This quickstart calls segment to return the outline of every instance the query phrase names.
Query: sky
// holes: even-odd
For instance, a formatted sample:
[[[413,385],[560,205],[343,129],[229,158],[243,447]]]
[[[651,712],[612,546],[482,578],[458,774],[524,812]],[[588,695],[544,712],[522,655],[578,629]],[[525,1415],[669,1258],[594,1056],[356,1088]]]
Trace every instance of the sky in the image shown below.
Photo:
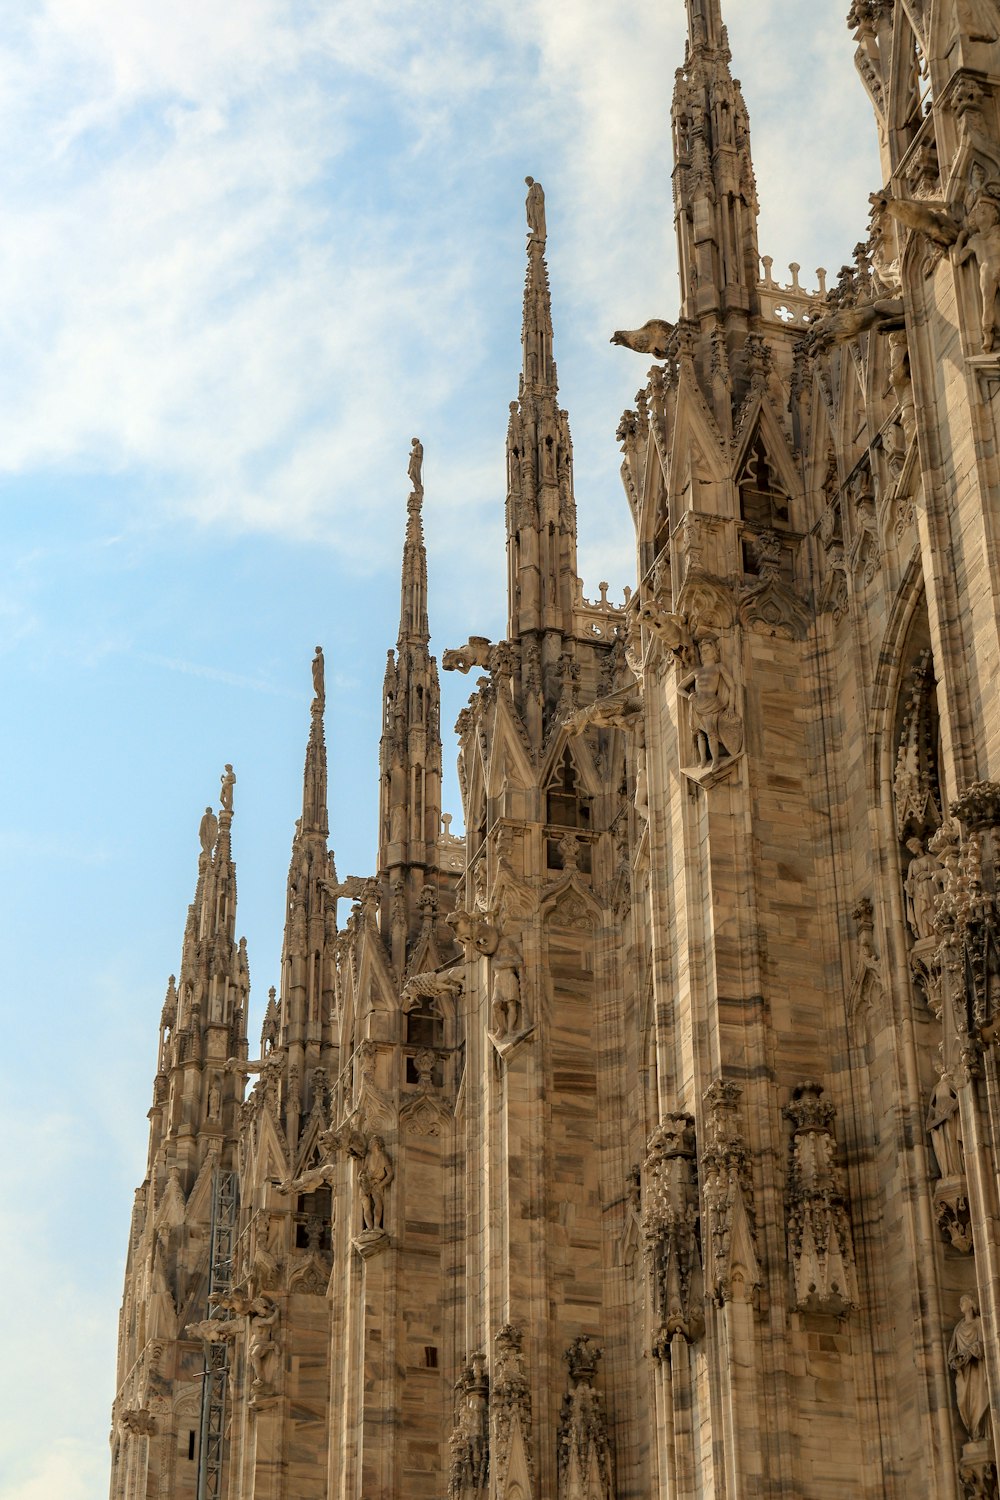
[[[503,482],[507,404],[517,393],[527,173],[544,183],[560,398],[571,414],[585,594],[632,583],[634,549],[613,434],[649,363],[608,343],[613,329],[677,314],[668,106],[685,30],[681,0],[625,9],[614,0],[238,0],[0,0],[0,687],[7,725],[0,744],[0,899],[7,1047],[0,1100],[7,1186],[0,1264],[7,1300],[0,1422],[0,1500],[104,1500],[117,1319],[132,1193],[143,1177],[159,1012],[194,888],[200,816],[229,760],[237,772],[233,842],[252,979],[251,1046],[278,966],[287,859],[301,792],[314,645],[326,650],[332,839],[340,875],[370,873],[374,853],[381,670],[396,635],[410,437],[423,438],[432,650],[504,632]],[[728,0],[729,38],[750,111],[761,212],[760,243],[780,280],[789,261],[835,273],[865,231],[868,193],[880,183],[870,109],[854,73],[843,0],[789,0]],[[447,808],[461,821],[450,728],[471,684],[448,673],[443,680]]]

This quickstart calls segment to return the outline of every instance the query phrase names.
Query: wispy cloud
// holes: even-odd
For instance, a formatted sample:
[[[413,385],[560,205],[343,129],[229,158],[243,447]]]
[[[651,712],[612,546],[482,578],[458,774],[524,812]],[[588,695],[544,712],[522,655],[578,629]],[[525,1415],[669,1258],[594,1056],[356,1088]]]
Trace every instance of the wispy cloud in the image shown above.
[[[165,670],[192,676],[238,688],[280,697],[306,701],[307,695],[287,687],[258,678],[254,678],[218,667],[146,652],[136,652],[138,660]]]

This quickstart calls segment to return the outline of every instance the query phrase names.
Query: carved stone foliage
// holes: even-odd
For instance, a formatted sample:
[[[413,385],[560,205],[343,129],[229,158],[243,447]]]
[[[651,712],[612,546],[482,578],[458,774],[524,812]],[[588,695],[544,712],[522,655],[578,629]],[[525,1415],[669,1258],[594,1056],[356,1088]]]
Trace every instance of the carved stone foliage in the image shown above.
[[[450,1461],[448,1493],[449,1500],[477,1500],[487,1494],[489,1470],[489,1381],[484,1354],[480,1352],[473,1355],[455,1386],[455,1422],[449,1442]]]
[[[661,1359],[668,1358],[672,1340],[678,1336],[690,1344],[703,1332],[702,1295],[702,1272],[699,1242],[699,1216],[695,1161],[695,1137],[692,1116],[682,1113],[668,1114],[650,1138],[643,1174],[643,1230],[648,1267],[653,1352]]]
[[[490,1407],[491,1421],[491,1461],[494,1473],[494,1492],[499,1496],[506,1495],[517,1483],[525,1496],[533,1492],[533,1466],[531,1444],[531,1404],[530,1391],[524,1368],[521,1329],[506,1323],[495,1337],[495,1358]]]
[[[774,531],[766,530],[752,535],[750,543],[757,562],[758,574],[755,581],[741,585],[738,609],[740,619],[745,627],[759,634],[799,640],[805,635],[810,619],[804,601],[781,579],[782,541]]]
[[[705,1212],[708,1281],[714,1301],[720,1306],[729,1300],[753,1301],[761,1281],[756,1245],[749,1150],[742,1132],[739,1105],[742,1090],[736,1082],[721,1080],[711,1084],[704,1097],[707,1113],[707,1143],[701,1157],[702,1192]]]
[[[793,1126],[786,1197],[788,1248],[793,1284],[793,1306],[798,1310],[847,1314],[857,1305],[854,1251],[841,1171],[834,1165],[835,1143],[833,1132],[835,1106],[822,1098],[823,1086],[810,1080],[797,1085],[783,1113]]]
[[[602,1398],[592,1385],[602,1351],[589,1336],[583,1335],[572,1342],[564,1354],[569,1369],[570,1389],[563,1398],[559,1424],[558,1445],[559,1500],[610,1500],[614,1493],[609,1437]]]
[[[121,1425],[126,1432],[140,1436],[152,1436],[156,1430],[155,1420],[151,1411],[145,1408],[134,1408],[125,1410],[121,1414]]]

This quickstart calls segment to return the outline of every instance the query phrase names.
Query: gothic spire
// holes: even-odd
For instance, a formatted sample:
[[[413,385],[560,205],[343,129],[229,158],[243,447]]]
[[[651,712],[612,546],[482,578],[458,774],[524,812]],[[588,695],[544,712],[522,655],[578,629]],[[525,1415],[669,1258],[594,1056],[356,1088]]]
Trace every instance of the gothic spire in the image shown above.
[[[314,694],[311,706],[310,730],[305,759],[301,832],[320,834],[325,841],[329,831],[327,803],[327,763],[324,730],[325,690],[325,666],[322,647],[316,646],[312,666],[312,673]]]
[[[395,653],[389,651],[383,687],[383,731],[380,746],[380,802],[379,871],[389,884],[383,908],[384,926],[393,930],[394,962],[404,963],[406,936],[418,920],[418,899],[429,872],[436,867],[441,808],[440,690],[436,661],[428,651],[427,566],[421,516],[424,490],[422,476],[423,446],[416,437],[412,442],[408,465],[410,485],[402,563],[400,629]]]
[[[702,46],[717,48],[725,42],[725,28],[722,21],[721,8],[721,0],[686,0],[689,48],[693,50]]]
[[[153,1131],[157,1170],[176,1167],[189,1187],[211,1141],[224,1132],[227,1140],[234,1139],[238,1084],[222,1065],[229,1056],[246,1056],[246,1020],[249,990],[249,971],[245,940],[236,941],[236,873],[231,850],[234,772],[227,764],[221,778],[219,813],[208,805],[200,821],[198,875],[194,899],[188,910],[178,982],[171,979],[161,1016],[157,1077],[154,1089]]]
[[[280,1007],[269,1005],[272,1028],[278,1027],[283,1074],[282,1101],[284,1126],[290,1141],[296,1142],[303,1102],[307,1112],[311,1105],[311,1081],[315,1068],[324,1061],[330,1040],[333,988],[333,949],[336,936],[336,897],[330,885],[337,879],[328,847],[327,764],[324,733],[325,665],[322,648],[317,645],[311,665],[313,690],[304,772],[302,816],[297,820],[292,842],[286,894],[286,915],[283,945]]]
[[[689,39],[683,67],[677,71],[673,99],[674,189],[683,317],[691,321],[723,318],[735,334],[745,334],[749,317],[756,313],[759,272],[756,189],[750,149],[749,118],[738,81],[732,77],[727,32],[722,20],[720,0],[686,0]]]
[[[557,391],[557,373],[552,355],[553,335],[547,263],[544,258],[547,239],[544,192],[540,184],[530,176],[524,178],[528,188],[526,210],[528,225],[527,247],[528,261],[526,270],[522,327],[523,362],[521,391],[555,398]]]
[[[427,564],[422,522],[423,484],[422,477],[423,445],[416,436],[411,443],[408,472],[412,488],[407,504],[407,523],[403,554],[401,582],[401,604],[398,648],[402,649],[404,643],[427,645],[429,638],[429,630],[427,610]]]
[[[527,176],[527,256],[522,331],[523,360],[517,402],[511,402],[507,444],[508,486],[506,511],[508,555],[508,635],[513,638],[540,631],[571,635],[576,590],[576,514],[572,473],[572,448],[567,413],[559,409],[548,274],[544,253],[547,239],[544,191],[539,183]]]

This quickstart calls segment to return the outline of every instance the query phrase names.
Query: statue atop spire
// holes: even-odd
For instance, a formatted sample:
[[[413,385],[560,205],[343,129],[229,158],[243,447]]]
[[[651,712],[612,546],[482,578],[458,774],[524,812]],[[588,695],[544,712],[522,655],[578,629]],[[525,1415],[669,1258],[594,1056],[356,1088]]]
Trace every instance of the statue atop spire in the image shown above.
[[[232,815],[233,811],[233,789],[236,782],[236,778],[232,765],[227,763],[221,776],[220,803],[222,812]]]
[[[528,187],[526,202],[526,211],[529,241],[536,241],[540,246],[543,254],[546,241],[545,200],[543,187],[530,175],[525,177],[525,182]]]
[[[422,442],[416,437],[412,440],[407,469],[412,488],[407,504],[407,522],[403,554],[399,643],[410,639],[422,641],[425,645],[429,639],[429,627],[427,613],[427,566],[421,514],[424,493],[422,471],[424,451]]]
[[[422,442],[417,436],[411,439],[411,450],[408,463],[408,476],[411,482],[413,494],[422,497],[423,493],[422,468],[424,450]]]
[[[325,680],[324,659],[322,647],[317,644],[312,665],[312,674],[314,694],[313,707],[312,712],[321,714],[325,706]]]
[[[314,696],[311,705],[311,720],[305,760],[303,798],[303,813],[300,826],[302,831],[321,834],[325,840],[328,833],[327,790],[327,767],[323,720],[325,705],[325,660],[322,647],[317,645],[311,665]]]

